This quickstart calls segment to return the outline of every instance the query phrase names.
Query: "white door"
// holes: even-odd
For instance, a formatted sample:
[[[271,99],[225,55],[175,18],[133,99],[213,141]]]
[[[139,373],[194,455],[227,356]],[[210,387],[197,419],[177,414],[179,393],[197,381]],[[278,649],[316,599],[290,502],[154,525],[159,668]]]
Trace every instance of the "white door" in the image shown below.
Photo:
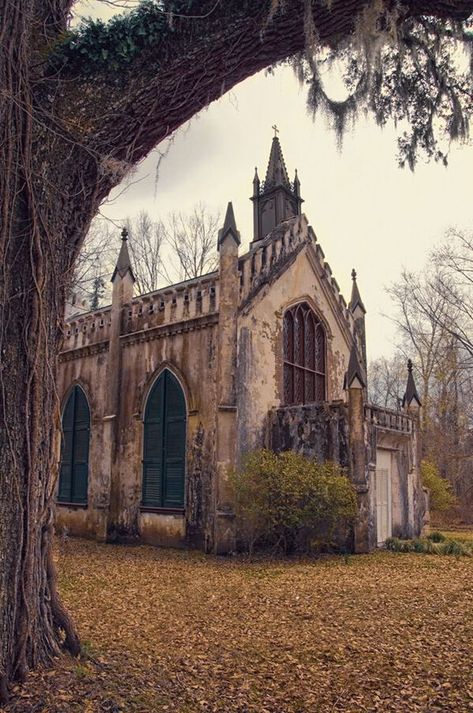
[[[376,478],[376,504],[377,526],[377,541],[378,545],[383,544],[387,538],[391,536],[392,532],[391,471],[391,453],[388,451],[377,450]]]

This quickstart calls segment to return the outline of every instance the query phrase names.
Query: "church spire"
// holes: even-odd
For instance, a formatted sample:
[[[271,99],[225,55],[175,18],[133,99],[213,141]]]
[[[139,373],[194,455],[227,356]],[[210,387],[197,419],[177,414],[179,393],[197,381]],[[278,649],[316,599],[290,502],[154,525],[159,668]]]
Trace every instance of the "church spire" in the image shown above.
[[[111,282],[114,282],[117,274],[123,279],[128,272],[130,273],[133,283],[135,282],[135,278],[133,272],[127,244],[128,238],[128,230],[124,227],[122,230],[121,235],[122,243],[118,258],[111,280]]]
[[[351,348],[348,367],[345,377],[344,389],[360,388],[361,389],[366,387],[366,375],[364,369],[359,360],[357,347],[354,342]]]
[[[253,182],[253,195],[251,199],[254,204],[254,234],[253,243],[262,239],[283,221],[301,214],[301,205],[303,201],[300,195],[300,184],[296,171],[295,182],[291,184],[285,163],[280,142],[277,133],[277,127],[273,126],[275,133],[272,141],[266,174],[264,182],[260,183],[257,170]]]
[[[273,138],[271,147],[269,160],[265,180],[265,189],[276,186],[285,186],[289,189],[291,188],[289,179],[278,136],[276,134]]]

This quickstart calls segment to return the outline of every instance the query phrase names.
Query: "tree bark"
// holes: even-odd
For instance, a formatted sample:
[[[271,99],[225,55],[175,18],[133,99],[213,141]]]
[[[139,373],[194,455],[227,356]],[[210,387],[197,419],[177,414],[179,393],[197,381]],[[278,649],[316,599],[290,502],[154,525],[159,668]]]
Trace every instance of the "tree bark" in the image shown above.
[[[35,70],[42,47],[50,38],[42,28],[45,17],[40,3],[33,0],[12,4],[2,0],[0,4],[0,259],[0,531],[0,700],[6,700],[10,681],[23,679],[30,668],[50,662],[63,645],[75,656],[80,652],[80,644],[73,626],[58,597],[51,548],[53,528],[53,496],[57,474],[59,411],[56,389],[56,359],[60,341],[65,289],[79,243],[98,204],[94,201],[95,183],[89,164],[80,149],[59,137],[51,119],[38,110],[33,97],[35,85],[42,80]],[[47,27],[49,32],[55,25],[60,2],[52,2]]]
[[[59,412],[55,383],[65,293],[80,246],[101,201],[126,173],[160,141],[207,104],[248,76],[304,48],[303,0],[287,0],[263,32],[261,22],[270,5],[269,0],[254,4],[261,11],[236,18],[239,3],[232,3],[224,28],[210,24],[207,32],[199,31],[164,61],[158,46],[137,59],[115,85],[105,77],[67,76],[67,69],[48,75],[47,59],[64,34],[73,0],[0,0],[0,385],[0,699],[7,699],[9,682],[23,678],[30,668],[50,661],[63,645],[76,656],[80,643],[57,595],[51,549],[54,492],[57,475]],[[354,20],[365,2],[334,0],[333,4],[315,2],[320,37],[329,44],[353,31]],[[408,13],[465,16],[473,9],[473,0],[406,0],[400,3]]]

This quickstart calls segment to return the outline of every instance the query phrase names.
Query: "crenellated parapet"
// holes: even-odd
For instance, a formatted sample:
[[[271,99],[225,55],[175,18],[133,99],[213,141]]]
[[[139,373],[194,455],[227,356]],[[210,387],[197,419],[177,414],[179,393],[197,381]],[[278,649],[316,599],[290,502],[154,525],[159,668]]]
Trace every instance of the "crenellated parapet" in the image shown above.
[[[255,243],[253,248],[239,259],[240,283],[240,301],[242,305],[249,301],[263,285],[274,280],[288,264],[309,241],[308,224],[305,215],[300,215],[283,222],[265,238]]]
[[[123,334],[128,334],[168,324],[195,319],[201,316],[217,312],[219,290],[218,273],[214,272],[207,275],[163,288],[157,291],[140,296],[124,306],[123,311]]]
[[[126,335],[164,325],[193,320],[202,316],[218,312],[219,283],[217,271],[206,275],[139,296],[124,305],[122,309],[121,335]],[[108,342],[110,338],[111,328],[111,306],[106,308],[76,316],[64,322],[62,351],[66,352]]]
[[[332,273],[331,265],[325,260],[325,255],[322,248],[318,242],[314,230],[309,224],[305,215],[301,214],[283,222],[262,240],[255,242],[249,252],[241,256],[239,260],[240,284],[240,308],[244,308],[248,304],[264,285],[269,284],[275,280],[305,246],[311,246],[310,257],[314,268],[320,277],[327,295],[335,309],[341,324],[346,331],[353,334],[354,326],[354,317],[341,293],[338,283]]]
[[[62,351],[68,351],[78,349],[87,346],[106,342],[110,339],[111,316],[111,307],[106,308],[78,315],[66,320],[63,326],[63,334]]]

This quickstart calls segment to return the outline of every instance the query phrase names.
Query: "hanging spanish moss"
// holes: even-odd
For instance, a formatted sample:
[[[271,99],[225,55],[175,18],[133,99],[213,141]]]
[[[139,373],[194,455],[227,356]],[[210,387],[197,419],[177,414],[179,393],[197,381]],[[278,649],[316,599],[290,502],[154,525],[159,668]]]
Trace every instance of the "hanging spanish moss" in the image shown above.
[[[305,0],[305,25],[306,41],[304,51],[290,60],[300,82],[307,86],[307,107],[314,117],[320,113],[325,116],[334,130],[340,147],[346,130],[353,125],[361,112],[372,115],[379,126],[384,126],[390,118],[401,130],[398,142],[400,164],[413,170],[420,155],[446,163],[451,141],[469,138],[469,121],[473,108],[472,96],[473,74],[473,24],[425,17],[413,19],[402,14],[400,4],[394,4],[389,11],[381,0],[374,0],[367,5],[359,17],[352,35],[334,48],[327,48],[317,35],[314,4]],[[337,100],[329,96],[322,75],[335,66],[344,66],[341,78],[345,87],[345,99]],[[469,52],[469,64],[462,60],[462,51]]]

